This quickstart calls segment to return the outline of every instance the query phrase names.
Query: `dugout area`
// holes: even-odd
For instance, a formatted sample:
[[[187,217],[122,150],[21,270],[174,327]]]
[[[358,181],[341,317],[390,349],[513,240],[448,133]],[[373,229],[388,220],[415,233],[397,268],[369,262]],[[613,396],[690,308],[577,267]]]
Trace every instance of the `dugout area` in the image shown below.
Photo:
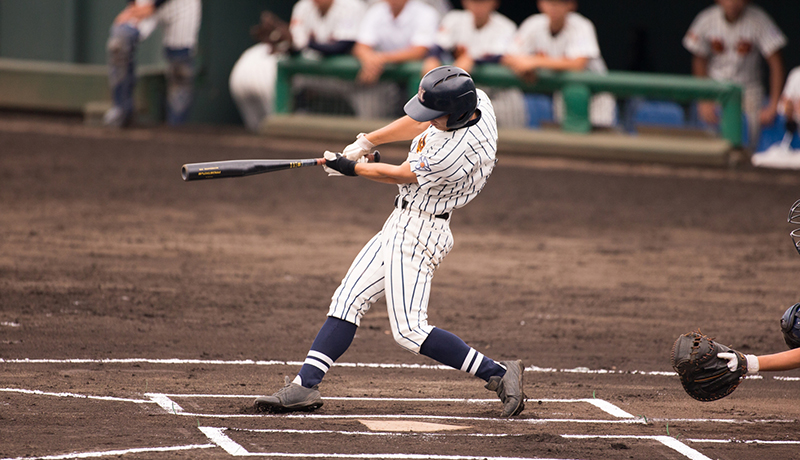
[[[227,458],[240,455],[264,458],[351,458],[720,459],[793,458],[797,449],[799,372],[793,371],[745,380],[731,396],[709,404],[689,399],[669,365],[669,349],[677,336],[696,327],[743,352],[763,354],[786,349],[777,325],[782,312],[797,300],[797,257],[785,219],[800,184],[796,173],[524,156],[500,149],[498,165],[480,197],[452,217],[456,246],[437,272],[431,296],[430,322],[455,332],[483,353],[497,359],[523,358],[528,402],[521,418],[497,420],[500,405],[478,380],[402,350],[393,343],[382,301],[365,317],[352,346],[326,378],[321,389],[325,404],[319,411],[302,417],[254,414],[249,405],[253,396],[272,393],[297,369],[324,318],[330,296],[353,257],[391,211],[394,188],[350,178],[329,178],[316,167],[221,181],[182,182],[179,169],[183,163],[239,158],[302,158],[342,142],[255,137],[233,128],[138,128],[121,132],[83,125],[81,120],[0,116],[0,200],[4,208],[0,248],[0,458]],[[373,423],[401,421],[445,425],[458,429],[410,431]],[[391,147],[382,152],[391,163],[403,160],[403,149]]]

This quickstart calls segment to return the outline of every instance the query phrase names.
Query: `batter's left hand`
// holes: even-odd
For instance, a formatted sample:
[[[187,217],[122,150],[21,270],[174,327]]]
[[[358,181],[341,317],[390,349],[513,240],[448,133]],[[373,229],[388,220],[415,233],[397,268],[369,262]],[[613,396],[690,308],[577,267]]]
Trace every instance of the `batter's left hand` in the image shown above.
[[[338,153],[334,152],[326,151],[324,156],[326,163],[323,167],[329,176],[337,175],[358,176],[355,172],[356,161],[350,160]]]

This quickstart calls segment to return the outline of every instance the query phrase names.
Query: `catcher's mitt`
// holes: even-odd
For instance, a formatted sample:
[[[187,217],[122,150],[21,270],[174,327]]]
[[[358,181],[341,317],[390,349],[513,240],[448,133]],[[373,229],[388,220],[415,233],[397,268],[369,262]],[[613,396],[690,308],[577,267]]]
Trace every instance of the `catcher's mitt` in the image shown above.
[[[292,39],[289,24],[270,11],[262,11],[260,18],[260,23],[251,29],[251,35],[258,41],[271,45],[274,51],[279,52],[284,52],[289,50],[292,45]]]
[[[672,349],[671,364],[680,377],[681,382],[687,394],[700,401],[712,401],[720,399],[732,393],[737,387],[747,371],[747,360],[744,354],[716,342],[699,331],[695,331],[680,336],[675,342]],[[735,370],[731,371],[728,366],[728,361],[717,357],[717,353],[734,353],[738,360]]]

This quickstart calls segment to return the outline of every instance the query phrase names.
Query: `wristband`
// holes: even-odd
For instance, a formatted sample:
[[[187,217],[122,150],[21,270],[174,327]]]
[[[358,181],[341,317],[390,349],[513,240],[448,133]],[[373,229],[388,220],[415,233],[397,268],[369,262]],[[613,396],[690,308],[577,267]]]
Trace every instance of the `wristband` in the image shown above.
[[[365,133],[360,133],[357,137],[356,141],[356,145],[363,150],[368,151],[368,152],[375,148],[375,146],[372,142],[368,140]]]
[[[747,374],[754,374],[758,373],[760,367],[759,362],[757,355],[749,354],[745,356],[747,363]]]

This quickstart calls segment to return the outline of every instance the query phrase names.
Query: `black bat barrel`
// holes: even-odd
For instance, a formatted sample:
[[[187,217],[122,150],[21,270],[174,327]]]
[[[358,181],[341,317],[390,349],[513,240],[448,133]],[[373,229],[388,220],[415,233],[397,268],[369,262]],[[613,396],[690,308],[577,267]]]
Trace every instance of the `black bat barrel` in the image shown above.
[[[181,174],[184,181],[232,177],[239,177],[301,167],[321,164],[320,160],[314,159],[306,159],[302,160],[235,160],[212,162],[184,164],[181,169]]]

